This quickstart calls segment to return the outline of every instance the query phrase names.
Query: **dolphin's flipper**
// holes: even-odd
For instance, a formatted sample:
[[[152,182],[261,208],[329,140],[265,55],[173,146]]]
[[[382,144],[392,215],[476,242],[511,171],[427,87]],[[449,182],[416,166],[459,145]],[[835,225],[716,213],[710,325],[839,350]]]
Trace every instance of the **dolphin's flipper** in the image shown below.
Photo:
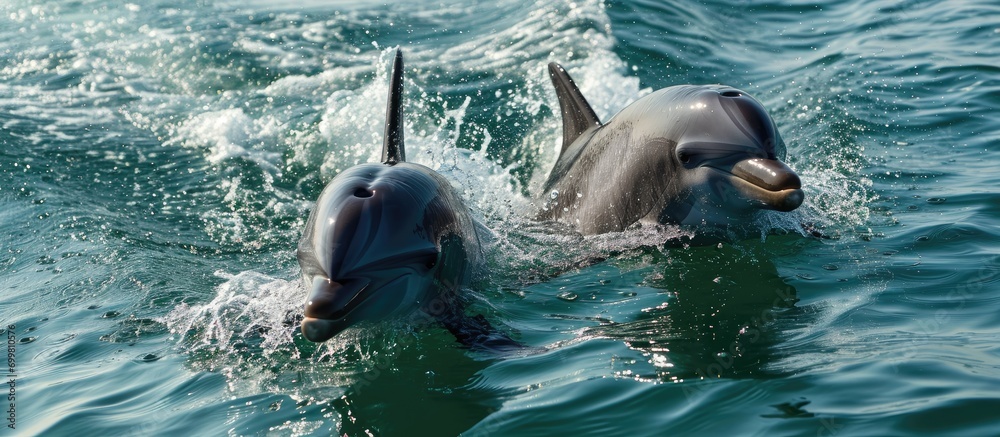
[[[553,62],[548,65],[549,74],[556,91],[560,106],[563,123],[563,142],[560,154],[564,152],[576,139],[589,129],[600,127],[602,124],[593,110],[564,68],[557,63]]]
[[[392,165],[405,161],[405,156],[403,142],[403,63],[401,49],[396,49],[390,80],[389,91],[386,114],[382,160],[384,164]]]

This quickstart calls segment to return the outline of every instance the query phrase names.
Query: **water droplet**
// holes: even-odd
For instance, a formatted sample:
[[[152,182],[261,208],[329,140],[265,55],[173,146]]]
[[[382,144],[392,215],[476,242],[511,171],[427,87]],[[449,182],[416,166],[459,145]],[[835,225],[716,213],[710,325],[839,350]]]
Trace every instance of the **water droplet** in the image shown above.
[[[929,198],[928,197],[927,202],[933,204],[940,204],[945,203],[946,199],[947,198],[939,197],[932,197],[934,198]]]
[[[561,292],[556,296],[558,299],[570,302],[577,300],[580,297],[575,293],[567,291],[562,291],[564,292]]]
[[[830,271],[834,271],[839,269],[840,268],[836,265],[832,264],[826,264],[821,267],[824,269]]]

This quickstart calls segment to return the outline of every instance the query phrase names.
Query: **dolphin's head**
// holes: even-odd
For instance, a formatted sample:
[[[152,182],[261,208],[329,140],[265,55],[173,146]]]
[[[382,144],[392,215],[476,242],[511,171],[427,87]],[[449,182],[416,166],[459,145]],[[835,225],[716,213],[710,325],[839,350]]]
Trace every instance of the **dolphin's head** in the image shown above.
[[[469,255],[465,251],[462,232],[467,226],[463,210],[456,211],[455,201],[445,181],[425,167],[404,162],[393,165],[366,164],[353,167],[337,176],[323,191],[311,215],[298,249],[299,262],[308,288],[302,330],[307,339],[317,342],[325,341],[354,323],[366,320],[378,320],[426,306],[462,281],[467,273]]]
[[[362,164],[350,168],[335,177],[324,189],[311,213],[296,252],[308,290],[301,327],[306,339],[317,342],[325,341],[358,321],[381,319],[420,308],[433,313],[453,302],[452,292],[468,278],[467,268],[478,247],[474,226],[466,208],[447,180],[427,167],[405,162],[403,142],[402,81],[402,54],[397,50],[391,78],[381,163]]]
[[[682,205],[669,205],[661,211],[661,220],[694,225],[728,225],[738,223],[755,210],[793,211],[803,202],[804,197],[799,176],[779,159],[784,157],[784,144],[773,121],[761,104],[745,92],[726,86],[686,86],[679,90],[686,94],[673,122],[681,129],[667,159],[679,175],[680,190],[686,193]]]

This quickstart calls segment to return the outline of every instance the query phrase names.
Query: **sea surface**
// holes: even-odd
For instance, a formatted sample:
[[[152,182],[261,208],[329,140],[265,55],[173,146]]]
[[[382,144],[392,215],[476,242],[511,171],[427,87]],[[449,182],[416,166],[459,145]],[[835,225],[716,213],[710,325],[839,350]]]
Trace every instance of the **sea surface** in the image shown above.
[[[621,0],[382,1],[4,0],[0,5],[0,325],[8,342],[10,399],[1,435],[551,436],[716,435],[799,436],[1000,435],[1000,8],[994,0],[706,1]],[[699,230],[642,228],[585,239],[565,226],[531,220],[562,137],[558,106],[545,69],[552,60],[566,66],[603,120],[650,91],[676,84],[724,83],[750,92],[771,112],[788,147],[787,162],[802,178],[807,200],[794,213],[760,213],[753,221],[761,236],[700,246],[662,243]],[[323,186],[341,170],[379,157],[390,59],[397,46],[406,54],[406,155],[452,180],[488,233],[484,269],[467,291],[476,311],[527,346],[522,352],[488,353],[464,349],[445,329],[410,318],[360,325],[321,345],[310,343],[297,330],[305,294],[294,252],[308,213]]]

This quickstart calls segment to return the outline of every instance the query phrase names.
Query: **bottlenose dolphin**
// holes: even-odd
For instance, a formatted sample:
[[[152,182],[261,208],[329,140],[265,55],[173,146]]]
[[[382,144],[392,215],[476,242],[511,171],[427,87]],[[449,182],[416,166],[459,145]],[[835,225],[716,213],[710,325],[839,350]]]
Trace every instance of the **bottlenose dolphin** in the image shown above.
[[[784,144],[773,121],[761,104],[743,91],[722,85],[681,85],[658,90],[627,106],[605,124],[600,121],[567,72],[557,63],[549,63],[549,74],[557,93],[563,121],[563,141],[560,155],[543,188],[539,219],[559,220],[574,225],[585,235],[623,230],[636,223],[706,225],[710,228],[724,228],[746,222],[755,210],[792,211],[804,200],[799,176],[781,161],[785,153]]]
[[[460,286],[467,284],[474,268],[481,258],[481,245],[475,224],[462,200],[445,178],[425,166],[406,162],[403,138],[403,67],[401,50],[396,51],[391,75],[381,162],[357,165],[340,173],[324,188],[311,212],[297,250],[297,256],[308,291],[301,328],[306,339],[321,343],[361,320],[377,320],[421,310],[440,321],[465,344],[499,339],[482,316],[465,318],[458,294]]]

